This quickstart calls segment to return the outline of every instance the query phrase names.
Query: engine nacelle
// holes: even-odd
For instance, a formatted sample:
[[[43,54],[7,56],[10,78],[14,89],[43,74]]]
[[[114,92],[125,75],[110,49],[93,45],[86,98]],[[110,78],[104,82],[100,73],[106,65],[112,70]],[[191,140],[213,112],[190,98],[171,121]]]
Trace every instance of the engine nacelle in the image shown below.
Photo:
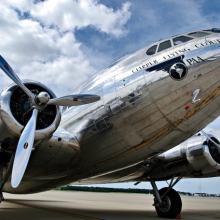
[[[0,111],[0,115],[3,125],[5,125],[11,135],[19,137],[24,127],[30,119],[32,113],[31,102],[26,94],[16,85],[12,85],[2,92],[0,100],[0,104],[1,106]],[[59,107],[52,105],[47,105],[43,110],[39,112],[36,127],[35,140],[43,139],[48,138],[52,135],[59,125],[61,119],[61,115]],[[49,88],[38,82],[29,81],[31,82],[25,82],[25,85],[30,89],[32,93],[37,94],[43,91],[45,91],[49,94],[51,98],[55,98],[55,95]]]
[[[194,169],[195,170],[201,170],[203,174],[209,173],[215,170],[220,170],[220,149],[217,148],[219,147],[215,145],[215,143],[219,144],[219,142],[215,137],[211,136],[210,137],[214,142],[206,138],[207,139],[198,145],[191,146],[187,146],[186,152],[186,156],[187,160]]]
[[[178,175],[179,172],[185,176],[193,177],[196,176],[200,177],[204,176],[213,176],[219,174],[220,166],[220,153],[219,142],[214,136],[208,135],[213,141],[205,136],[201,135],[197,135],[192,137],[181,144],[159,155],[158,158],[160,158],[169,169],[163,170],[163,176],[170,175]]]

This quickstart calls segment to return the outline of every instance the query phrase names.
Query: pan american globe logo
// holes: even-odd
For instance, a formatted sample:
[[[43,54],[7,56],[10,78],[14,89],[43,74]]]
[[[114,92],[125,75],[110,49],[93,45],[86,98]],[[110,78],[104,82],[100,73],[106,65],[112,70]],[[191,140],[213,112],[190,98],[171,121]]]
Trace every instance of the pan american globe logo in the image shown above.
[[[169,74],[172,79],[177,80],[179,81],[184,79],[186,76],[188,71],[186,65],[184,63],[178,62],[180,63],[176,63],[172,65],[170,69]]]

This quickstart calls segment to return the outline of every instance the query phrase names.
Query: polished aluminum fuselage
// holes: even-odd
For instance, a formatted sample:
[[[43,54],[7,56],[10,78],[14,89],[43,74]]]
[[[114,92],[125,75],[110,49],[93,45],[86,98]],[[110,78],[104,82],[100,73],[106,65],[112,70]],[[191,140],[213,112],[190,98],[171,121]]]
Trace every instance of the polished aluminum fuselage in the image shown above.
[[[34,152],[30,166],[22,185],[17,190],[12,190],[9,182],[5,187],[5,191],[16,192],[33,192],[47,189],[70,182],[81,183],[98,183],[117,182],[133,180],[142,176],[145,169],[133,170],[132,166],[169,149],[177,145],[205,126],[220,114],[220,34],[213,34],[205,38],[199,38],[148,57],[145,48],[125,57],[107,69],[95,75],[84,85],[79,89],[83,93],[89,93],[101,95],[101,100],[93,104],[70,108],[63,113],[60,128],[72,134],[80,147],[77,157],[68,147],[48,147],[47,142],[41,144]],[[162,68],[154,69],[158,64],[171,61],[181,56],[189,72],[183,80],[175,80],[171,78],[169,72]],[[193,92],[199,89],[198,100],[193,101]],[[45,159],[43,163],[41,157]]]

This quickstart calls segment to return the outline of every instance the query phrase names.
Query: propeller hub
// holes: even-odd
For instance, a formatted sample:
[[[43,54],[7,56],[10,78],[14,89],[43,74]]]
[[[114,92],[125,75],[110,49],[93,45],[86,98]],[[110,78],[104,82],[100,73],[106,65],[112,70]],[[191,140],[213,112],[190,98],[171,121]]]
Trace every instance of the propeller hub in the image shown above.
[[[49,101],[50,100],[50,96],[47,92],[43,91],[44,92],[41,92],[37,95],[35,100],[38,105],[42,106],[46,105]]]

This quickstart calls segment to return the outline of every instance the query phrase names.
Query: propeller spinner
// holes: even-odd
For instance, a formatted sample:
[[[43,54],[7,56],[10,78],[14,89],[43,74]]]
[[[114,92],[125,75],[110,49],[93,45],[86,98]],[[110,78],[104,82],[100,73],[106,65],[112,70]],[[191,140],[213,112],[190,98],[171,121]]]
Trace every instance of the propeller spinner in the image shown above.
[[[12,171],[11,184],[13,188],[17,188],[19,185],[23,177],[29,161],[33,147],[35,136],[38,112],[44,109],[47,105],[68,106],[74,106],[87,104],[95,102],[101,99],[98,95],[86,94],[78,94],[65,96],[58,98],[54,98],[50,99],[50,95],[45,91],[41,92],[36,95],[31,92],[20,79],[7,62],[0,54],[0,67],[7,76],[13,80],[15,84],[21,88],[27,95],[31,101],[33,110],[32,115],[20,136],[16,150]]]

